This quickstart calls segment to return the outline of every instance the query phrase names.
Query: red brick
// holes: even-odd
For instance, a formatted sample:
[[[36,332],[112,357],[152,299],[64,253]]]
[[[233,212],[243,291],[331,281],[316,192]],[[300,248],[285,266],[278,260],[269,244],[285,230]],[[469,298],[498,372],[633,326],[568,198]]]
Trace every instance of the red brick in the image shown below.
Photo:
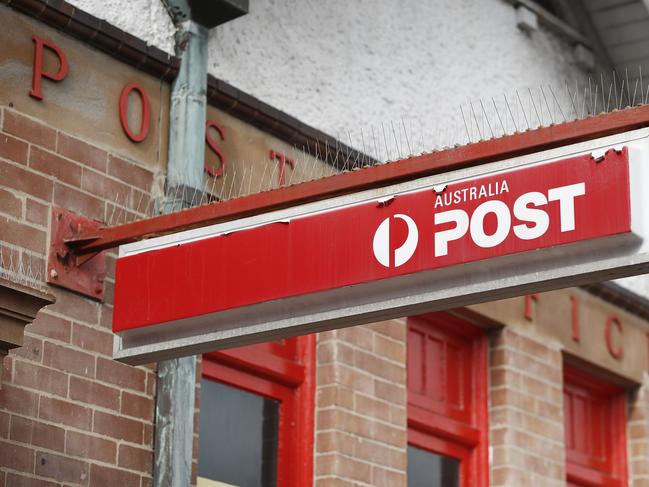
[[[112,330],[113,308],[114,307],[104,304],[101,309],[100,326],[107,329]]]
[[[90,377],[94,377],[95,371],[95,359],[93,355],[49,342],[45,342],[44,347],[43,360],[43,364],[54,368],[75,374]]]
[[[86,143],[78,139],[74,138],[59,132],[57,151],[62,155],[103,172],[106,172],[108,156],[107,152]]]
[[[90,486],[108,486],[131,487],[140,487],[140,477],[136,474],[122,470],[93,464],[91,467]]]
[[[32,323],[26,327],[26,331],[43,337],[68,343],[70,342],[71,332],[71,322],[68,320],[42,312],[40,312]]]
[[[114,441],[74,431],[67,431],[66,453],[68,454],[86,459],[91,459],[114,464],[116,460],[117,449],[117,445]]]
[[[0,190],[0,211],[4,213],[17,219],[22,219],[22,203],[21,199],[17,197],[14,193],[1,189]]]
[[[11,415],[7,413],[1,412],[0,413],[0,438],[8,438],[9,436],[9,431],[10,419]]]
[[[7,468],[23,472],[33,472],[34,458],[34,453],[32,449],[2,441],[0,441],[0,452],[3,452],[0,456],[0,468]]]
[[[36,362],[41,362],[43,344],[42,340],[38,338],[25,333],[23,340],[23,345],[10,351],[12,355]]]
[[[117,178],[127,183],[149,192],[153,179],[153,173],[150,171],[120,158],[110,155],[109,157],[108,174]]]
[[[96,405],[117,411],[119,410],[120,398],[120,391],[116,389],[95,382],[72,376],[70,378],[70,398],[78,401]]]
[[[378,355],[405,364],[406,360],[406,346],[405,342],[387,338],[382,335],[377,333],[374,337],[374,346],[373,351]]]
[[[29,166],[33,169],[39,172],[50,175],[59,180],[77,187],[81,186],[81,175],[82,171],[81,166],[56,155],[36,147],[32,147],[29,159]]]
[[[90,169],[84,168],[82,178],[81,188],[86,191],[106,200],[115,201],[119,204],[124,204],[130,201],[131,188],[115,179],[109,178],[104,175]]]
[[[143,422],[133,420],[119,416],[98,411],[95,414],[93,431],[116,439],[128,441],[132,443],[136,443],[141,444],[143,437]]]
[[[104,202],[92,196],[62,184],[56,183],[54,189],[54,197],[53,201],[55,205],[62,207],[97,221],[102,221],[104,216]]]
[[[154,430],[152,425],[148,424],[144,424],[144,436],[143,445],[149,447],[153,447],[153,436]],[[196,432],[199,429],[195,429]]]
[[[39,412],[39,418],[45,420],[82,429],[90,430],[92,419],[92,412],[90,408],[78,405],[70,402],[52,398],[45,397],[41,397]]]
[[[50,217],[50,206],[39,203],[34,200],[27,198],[26,203],[26,210],[25,214],[27,221],[40,226],[47,227]]]
[[[44,480],[18,475],[14,473],[8,473],[7,478],[7,487],[60,487],[61,484],[51,482]]]
[[[12,416],[10,438],[16,442],[25,443],[46,448],[52,450],[63,451],[65,442],[65,431],[61,428],[17,416]]]
[[[372,473],[373,480],[372,485],[376,487],[387,487],[406,486],[406,479],[405,472],[397,472],[378,467],[374,467]]]
[[[0,391],[0,409],[11,412],[29,416],[36,416],[38,409],[38,396],[36,393],[15,387],[3,382],[1,390]]]
[[[110,356],[112,356],[113,344],[113,335],[109,332],[74,323],[72,333],[72,343],[82,349],[99,353]]]
[[[3,131],[43,147],[53,150],[55,149],[57,135],[56,130],[31,119],[18,114],[12,111],[6,110],[4,117]]]
[[[125,391],[122,392],[121,411],[123,414],[147,421],[152,422],[153,420],[153,416],[154,406],[152,397],[146,397],[132,394]]]
[[[87,485],[89,466],[87,462],[82,461],[50,453],[38,452],[36,456],[36,474],[44,477],[48,477],[60,482],[69,482],[79,484]]]
[[[28,149],[28,144],[11,136],[4,134],[0,134],[0,158],[4,158],[24,165],[27,161]]]
[[[375,393],[376,397],[388,401],[400,404],[404,403],[407,393],[405,387],[402,385],[377,380],[375,383]]]
[[[14,384],[41,391],[52,393],[63,397],[67,397],[68,383],[68,376],[62,372],[33,364],[24,362],[17,359],[14,363]]]
[[[46,248],[46,232],[22,223],[17,222],[4,217],[0,217],[0,235],[2,235],[2,240],[8,243],[25,248],[40,254],[45,254]]]
[[[137,448],[122,444],[119,448],[119,456],[118,465],[121,467],[142,472],[152,474],[153,454],[152,450],[148,449]]]
[[[405,383],[405,367],[386,361],[379,357],[357,350],[354,356],[356,367],[371,374],[388,380],[389,381],[397,383]]]
[[[156,387],[157,377],[156,373],[151,373],[147,373],[146,394],[152,396],[154,396],[156,392]],[[200,390],[196,395],[196,400],[199,401],[200,395]],[[196,377],[201,377],[200,372]]]
[[[91,324],[96,324],[98,317],[98,311],[100,306],[97,302],[52,286],[49,290],[56,296],[56,302],[47,308],[49,311],[70,317],[75,321],[85,322]]]
[[[0,184],[15,190],[24,192],[42,200],[50,201],[53,193],[53,184],[52,180],[36,173],[15,165],[10,164],[0,160]]]
[[[98,356],[97,361],[97,370],[96,379],[104,381],[122,387],[142,392],[145,392],[145,383],[146,375],[144,371],[140,369],[104,358]]]
[[[10,383],[12,379],[13,373],[13,358],[10,354],[10,356],[6,356],[0,360],[0,389],[3,382]]]
[[[153,487],[153,485],[152,478],[142,477],[141,482],[141,487]],[[196,483],[195,479],[192,480],[192,485],[195,485]]]

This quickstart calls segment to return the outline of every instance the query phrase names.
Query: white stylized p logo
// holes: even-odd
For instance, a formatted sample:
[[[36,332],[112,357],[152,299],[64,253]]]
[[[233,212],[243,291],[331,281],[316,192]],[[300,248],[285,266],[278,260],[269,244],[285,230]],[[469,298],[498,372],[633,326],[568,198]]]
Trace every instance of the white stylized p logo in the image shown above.
[[[414,221],[409,216],[402,214],[395,214],[393,218],[398,218],[406,222],[408,229],[408,234],[404,243],[394,251],[394,266],[398,267],[404,264],[411,258],[415,251],[418,243],[418,229]],[[373,239],[373,251],[376,258],[380,264],[386,267],[390,267],[390,218],[386,218],[377,229]]]

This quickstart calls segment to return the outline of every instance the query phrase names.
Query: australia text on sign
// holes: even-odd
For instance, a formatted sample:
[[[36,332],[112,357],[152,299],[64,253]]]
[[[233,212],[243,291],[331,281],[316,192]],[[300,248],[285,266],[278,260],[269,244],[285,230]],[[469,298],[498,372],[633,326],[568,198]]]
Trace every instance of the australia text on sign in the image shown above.
[[[641,272],[646,263],[640,207],[644,196],[639,186],[649,155],[647,131],[637,131],[510,160],[310,204],[125,246],[121,249],[116,272],[114,331],[118,334],[116,357],[161,357],[169,346],[189,352],[223,346],[229,346],[294,334],[451,307],[602,278],[614,268],[616,277]],[[603,149],[606,157],[592,156]]]

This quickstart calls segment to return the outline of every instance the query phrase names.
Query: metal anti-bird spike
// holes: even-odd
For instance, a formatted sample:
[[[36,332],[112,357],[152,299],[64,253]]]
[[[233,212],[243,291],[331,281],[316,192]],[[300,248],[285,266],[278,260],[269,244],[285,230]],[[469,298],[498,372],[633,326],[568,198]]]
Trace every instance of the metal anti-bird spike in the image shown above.
[[[353,130],[346,129],[339,132],[347,143],[334,139],[317,142],[307,141],[304,147],[293,146],[289,151],[295,167],[285,164],[283,185],[290,187],[310,180],[331,177],[344,172],[366,168],[422,153],[430,152],[535,129],[555,123],[562,123],[632,106],[646,104],[649,98],[649,86],[645,86],[643,73],[640,66],[635,76],[627,67],[624,72],[600,73],[594,79],[590,77],[563,83],[553,86],[547,84],[504,93],[501,98],[490,96],[460,105],[455,119],[445,120],[443,124],[426,124],[418,117],[420,129],[413,128],[412,116],[407,124],[404,117]],[[184,207],[211,204],[225,201],[255,192],[272,191],[279,187],[280,163],[266,159],[253,165],[242,161],[229,164],[222,177],[207,177],[201,192],[184,187],[171,188],[163,199],[149,199],[143,192],[135,204],[135,198],[117,194],[113,203],[106,208],[106,225],[113,226],[123,221],[178,211]],[[260,179],[256,179],[253,167],[262,167]]]

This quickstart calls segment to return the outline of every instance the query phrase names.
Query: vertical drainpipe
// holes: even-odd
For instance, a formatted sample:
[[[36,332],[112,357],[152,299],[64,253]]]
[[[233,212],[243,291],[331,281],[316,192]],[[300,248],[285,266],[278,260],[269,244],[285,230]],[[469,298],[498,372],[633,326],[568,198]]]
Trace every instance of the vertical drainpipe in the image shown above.
[[[206,110],[207,76],[207,45],[208,29],[192,20],[185,20],[177,25],[176,44],[176,53],[181,59],[180,70],[171,87],[169,127],[169,142],[167,188],[168,193],[179,188],[184,196],[179,204],[186,206],[191,202],[195,192],[200,192],[203,186]]]
[[[189,19],[177,24],[176,53],[181,59],[180,70],[171,87],[169,126],[169,141],[167,189],[168,194],[181,194],[182,198],[171,203],[177,208],[165,208],[166,211],[181,209],[202,188],[205,139],[204,132],[206,113],[207,67],[207,28]],[[189,356],[158,362],[157,375],[154,480],[155,487],[183,487],[191,485],[196,374],[197,356]]]
[[[209,29],[243,15],[248,12],[248,0],[162,0],[177,28],[176,41],[176,54],[181,60],[180,70],[172,84],[169,123],[169,145],[166,193],[183,196],[172,203],[177,210],[186,207],[202,197],[205,141],[207,77],[207,42]],[[187,487],[191,484],[195,395],[197,356],[190,356],[158,362],[155,420],[154,487]]]

